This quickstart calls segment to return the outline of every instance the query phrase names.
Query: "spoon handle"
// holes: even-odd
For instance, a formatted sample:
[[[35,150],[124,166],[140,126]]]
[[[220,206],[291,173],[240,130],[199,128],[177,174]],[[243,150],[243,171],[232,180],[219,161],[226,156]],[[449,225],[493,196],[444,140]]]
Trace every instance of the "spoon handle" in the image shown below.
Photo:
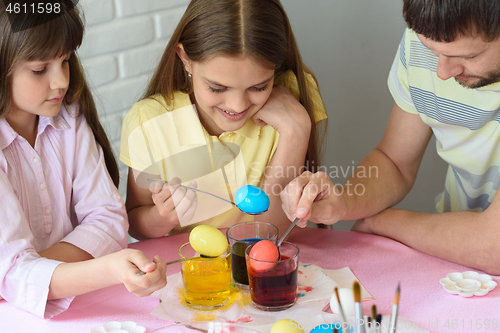
[[[181,184],[180,186],[186,189],[192,190],[198,192],[206,194],[224,201],[233,205],[237,207],[237,205],[233,202],[229,200],[223,198],[208,192],[191,187],[187,186]],[[163,183],[164,184],[168,183],[164,181],[159,179],[148,179],[149,182],[154,182],[159,181]]]
[[[190,260],[195,259],[202,258],[199,256],[193,256],[195,257],[191,257],[179,259],[172,261],[166,263],[166,265],[168,265],[176,263]]]
[[[194,259],[203,258],[200,256],[193,256],[195,257],[191,257],[179,259],[172,261],[166,263],[166,265],[168,265],[176,263],[190,260]],[[140,271],[136,273],[136,275],[141,276],[146,274],[146,272]]]
[[[281,238],[280,239],[277,245],[278,249],[280,247],[283,241],[288,234],[298,222],[301,219],[299,218],[295,218],[295,220],[293,222],[285,232]]]

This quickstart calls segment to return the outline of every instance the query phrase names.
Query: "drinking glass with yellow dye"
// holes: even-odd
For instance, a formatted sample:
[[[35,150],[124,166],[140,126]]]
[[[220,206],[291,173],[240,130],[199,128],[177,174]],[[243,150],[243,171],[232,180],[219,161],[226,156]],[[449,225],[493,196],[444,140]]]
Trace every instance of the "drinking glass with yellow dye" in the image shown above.
[[[229,245],[226,252],[217,257],[200,257],[185,261],[181,263],[181,269],[186,298],[186,303],[191,307],[198,310],[212,310],[224,306],[228,301],[230,296],[231,274],[231,248]],[[191,247],[190,243],[186,243],[180,247],[179,252],[180,259],[195,257],[200,255]]]

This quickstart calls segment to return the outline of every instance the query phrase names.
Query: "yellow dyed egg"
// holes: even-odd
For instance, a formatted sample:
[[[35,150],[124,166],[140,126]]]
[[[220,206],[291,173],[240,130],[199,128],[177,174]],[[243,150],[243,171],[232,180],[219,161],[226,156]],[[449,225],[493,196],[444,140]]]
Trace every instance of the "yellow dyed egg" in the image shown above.
[[[200,225],[192,229],[189,237],[189,241],[194,250],[198,252],[201,255],[211,257],[216,257],[221,255],[227,251],[228,245],[227,240],[225,236],[221,231],[214,227],[207,225]]]
[[[282,319],[278,321],[272,326],[270,333],[305,333],[305,332],[301,325],[294,321],[295,320],[287,319]]]

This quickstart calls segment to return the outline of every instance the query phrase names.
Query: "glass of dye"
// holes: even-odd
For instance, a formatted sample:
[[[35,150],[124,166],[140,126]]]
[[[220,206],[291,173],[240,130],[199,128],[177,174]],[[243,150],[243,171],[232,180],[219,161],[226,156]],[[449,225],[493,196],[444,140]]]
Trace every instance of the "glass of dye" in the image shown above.
[[[250,245],[245,251],[249,281],[249,285],[251,297],[254,306],[262,310],[269,311],[280,311],[289,308],[295,303],[296,295],[298,273],[299,253],[299,248],[294,244],[287,242],[283,242],[280,248],[281,260],[277,261],[264,261],[252,258],[249,255],[253,245]]]
[[[245,251],[248,246],[262,240],[270,240],[276,243],[278,235],[278,228],[272,224],[265,222],[256,222],[242,222],[234,225],[227,229],[226,234],[229,244],[232,248],[232,275],[235,285],[244,289],[248,289],[248,277],[245,258]]]
[[[187,304],[191,307],[198,310],[212,310],[224,306],[228,301],[230,296],[231,278],[231,258],[232,250],[229,244],[226,252],[218,257],[210,258],[198,258],[181,262],[181,269]],[[190,243],[186,243],[181,246],[178,252],[180,259],[188,258],[199,255],[191,246]]]

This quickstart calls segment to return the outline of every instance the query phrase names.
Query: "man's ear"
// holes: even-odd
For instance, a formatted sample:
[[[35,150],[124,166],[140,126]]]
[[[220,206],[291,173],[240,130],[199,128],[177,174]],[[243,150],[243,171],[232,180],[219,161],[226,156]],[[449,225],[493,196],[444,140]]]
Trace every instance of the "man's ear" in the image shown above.
[[[183,46],[182,43],[178,43],[176,48],[176,52],[179,57],[183,63],[185,69],[187,73],[192,74],[191,61],[189,58],[186,54]]]

